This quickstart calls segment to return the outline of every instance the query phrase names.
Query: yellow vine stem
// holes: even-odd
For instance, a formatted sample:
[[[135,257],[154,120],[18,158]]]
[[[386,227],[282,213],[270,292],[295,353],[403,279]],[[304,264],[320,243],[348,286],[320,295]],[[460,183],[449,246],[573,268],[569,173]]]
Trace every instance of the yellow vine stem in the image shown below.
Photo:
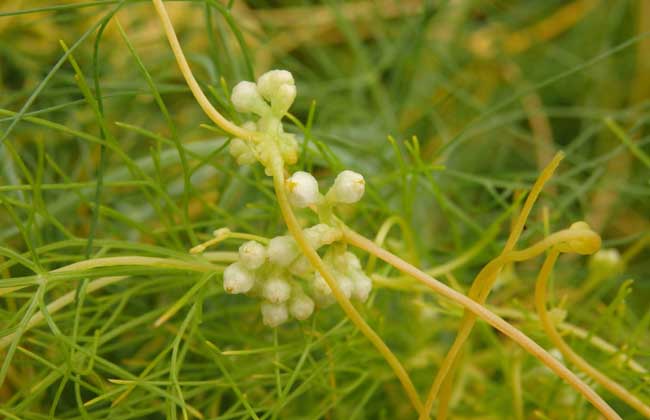
[[[364,334],[380,353],[391,367],[401,383],[409,399],[419,414],[422,409],[422,403],[414,386],[407,372],[400,362],[380,337],[365,321],[343,293],[334,277],[326,267],[318,254],[309,244],[288,201],[285,189],[284,168],[281,160],[277,154],[274,160],[272,173],[275,191],[280,209],[288,229],[301,251],[309,261],[310,265],[322,275],[342,309],[359,330]]]
[[[509,236],[500,255],[486,265],[473,282],[468,294],[471,299],[484,303],[503,265],[494,262],[500,261],[502,256],[513,250],[534,205],[546,182],[550,179],[564,156],[564,152],[558,152],[551,161],[544,169],[536,181],[527,197],[519,214],[513,225]],[[451,390],[456,361],[459,353],[470,334],[477,318],[471,313],[465,312],[455,340],[440,367],[425,401],[425,408],[421,420],[428,418],[434,402],[441,387],[443,388],[443,396],[440,403],[438,416],[439,420],[445,419],[449,398],[451,394]],[[491,270],[486,269],[492,264]]]
[[[419,265],[419,259],[414,239],[410,228],[404,219],[397,215],[393,215],[385,220],[375,236],[375,242],[378,246],[382,246],[393,226],[398,225],[401,229],[404,240],[406,243],[409,253],[409,261],[416,265]],[[366,272],[369,273],[373,272],[376,261],[376,256],[371,255],[366,266]]]
[[[601,239],[596,233],[587,228],[572,227],[554,233],[524,250],[512,251],[504,255],[503,254],[491,261],[480,271],[474,284],[484,283],[486,279],[494,279],[501,268],[507,264],[531,259],[555,246],[561,246],[570,247],[570,243],[580,247],[579,253],[588,254],[597,251],[600,247]],[[470,319],[470,323],[462,324],[455,340],[447,354],[445,360],[441,366],[437,376],[438,380],[434,382],[433,391],[438,391],[443,377],[448,376],[450,371],[454,369],[454,362],[460,354],[463,345],[471,333],[476,317],[472,314],[464,313],[463,321]],[[479,294],[478,299],[474,298],[479,304],[484,304],[490,288],[486,288]],[[441,406],[438,413],[438,417],[445,417],[447,408],[446,401],[441,397]],[[567,248],[567,252],[575,252],[574,248]],[[583,222],[579,222],[573,226],[581,226]]]
[[[554,247],[546,258],[537,278],[535,292],[535,304],[538,315],[544,329],[554,346],[558,348],[566,360],[573,364],[592,378],[598,383],[610,392],[625,402],[645,417],[650,419],[650,407],[622,386],[605,375],[593,367],[585,360],[573,351],[569,345],[565,342],[557,330],[546,308],[548,279],[561,250]]]
[[[556,374],[580,393],[608,420],[620,420],[621,418],[601,397],[579,378],[553,357],[535,342],[518,329],[482,305],[431,277],[424,272],[400,258],[378,246],[371,241],[347,227],[342,226],[343,236],[347,243],[376,256],[405,274],[410,276],[421,282],[434,291],[462,306],[476,317],[480,318],[510,338],[552,370]]]
[[[218,126],[228,133],[238,138],[255,140],[256,136],[256,132],[249,131],[233,123],[221,115],[212,105],[201,89],[193,74],[185,57],[164,4],[161,0],[152,0],[155,8],[160,18],[171,48],[178,64],[187,84],[199,105],[209,118]]]
[[[328,271],[317,253],[309,245],[290,206],[284,188],[284,169],[282,161],[276,153],[272,166],[275,191],[282,214],[289,231],[313,267],[319,271],[332,290],[335,297],[347,315],[357,327],[371,342],[388,362],[402,384],[410,400],[419,413],[422,408],[422,403],[408,374],[397,358],[380,338],[364,320],[347,298],[343,294],[333,276]],[[243,129],[225,118],[212,106],[196,81],[182,51],[170,19],[164,6],[162,0],[152,0],[157,11],[175,57],[189,87],[200,106],[213,122],[225,131],[239,138],[256,140],[257,133]]]

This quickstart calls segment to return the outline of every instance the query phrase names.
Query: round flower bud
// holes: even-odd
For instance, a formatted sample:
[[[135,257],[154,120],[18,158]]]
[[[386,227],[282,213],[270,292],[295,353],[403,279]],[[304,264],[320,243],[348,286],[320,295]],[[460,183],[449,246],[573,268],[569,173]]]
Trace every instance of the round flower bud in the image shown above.
[[[591,257],[589,265],[590,269],[604,276],[614,275],[623,269],[622,265],[623,265],[619,251],[613,248],[611,249],[602,249],[598,251]]]
[[[258,91],[255,83],[247,81],[240,82],[232,89],[231,100],[235,108],[238,112],[253,113],[262,116],[268,113],[269,107],[260,95]]]
[[[262,294],[265,299],[272,303],[280,303],[284,302],[288,300],[291,294],[291,287],[289,283],[284,278],[275,277],[266,281],[263,287]]]
[[[363,195],[365,190],[365,182],[362,175],[349,170],[345,170],[337,176],[333,185],[327,194],[327,198],[332,202],[345,203],[350,204],[359,201]]]
[[[295,241],[289,236],[279,236],[271,239],[267,248],[267,253],[269,260],[273,263],[282,267],[288,267],[298,256],[299,252]]]
[[[227,293],[236,294],[246,293],[251,290],[255,282],[254,274],[244,268],[240,263],[236,262],[228,266],[225,270],[223,275],[224,283],[224,289]]]
[[[249,241],[239,246],[239,261],[246,269],[254,270],[262,266],[266,259],[266,250],[264,246],[259,243],[255,241]]]
[[[329,286],[318,270],[312,279],[312,288],[315,294],[323,296],[327,296],[333,294]]]
[[[314,301],[303,293],[295,297],[290,301],[289,306],[289,311],[291,315],[295,318],[299,320],[304,320],[310,317],[313,312],[314,308]]]
[[[350,269],[359,270],[361,270],[361,264],[358,258],[354,253],[350,252],[345,252],[345,254],[343,255],[346,266]]]
[[[291,165],[296,163],[298,158],[298,144],[296,140],[294,135],[290,133],[284,133],[279,137],[280,143],[279,141],[280,152],[283,159],[287,165]]]
[[[289,267],[289,272],[296,276],[305,276],[309,274],[313,271],[311,265],[305,256],[301,256],[295,260]]]
[[[355,270],[352,272],[353,286],[352,296],[356,299],[362,302],[366,301],[372,289],[372,281],[363,271],[359,270]]]
[[[243,139],[235,138],[230,142],[229,149],[230,154],[236,159],[236,162],[240,165],[244,165],[251,164],[256,162],[256,158],[254,152],[247,143]]]
[[[341,231],[326,224],[321,223],[305,229],[303,231],[310,245],[315,249],[317,249],[325,245],[328,245],[340,239],[342,235]]]
[[[260,76],[257,81],[257,89],[262,96],[269,101],[272,101],[279,89],[285,85],[295,85],[294,79],[291,73],[286,70],[271,70]]]
[[[288,193],[289,199],[292,205],[299,208],[303,208],[316,203],[319,198],[318,184],[315,178],[310,173],[299,171],[293,174],[285,183]]]
[[[337,282],[344,296],[349,299],[352,295],[354,288],[354,282],[347,275],[339,274],[336,277]]]
[[[263,323],[268,326],[273,328],[278,326],[282,324],[288,320],[288,313],[286,305],[282,304],[275,304],[267,302],[263,302],[261,305],[261,311],[263,319]]]
[[[296,98],[297,92],[295,85],[288,85],[284,84],[279,88],[271,102],[271,107],[273,114],[278,117],[282,117],[286,114]]]

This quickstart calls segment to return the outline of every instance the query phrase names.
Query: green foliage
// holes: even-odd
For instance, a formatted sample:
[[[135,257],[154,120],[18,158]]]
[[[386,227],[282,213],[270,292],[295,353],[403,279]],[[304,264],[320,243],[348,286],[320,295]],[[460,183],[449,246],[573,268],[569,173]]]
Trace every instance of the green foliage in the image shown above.
[[[415,415],[390,367],[336,305],[319,311],[306,322],[292,321],[275,330],[263,326],[257,300],[224,294],[221,274],[243,240],[233,237],[200,256],[187,252],[223,227],[269,238],[286,234],[271,182],[259,165],[239,167],[228,153],[228,138],[209,122],[188,91],[149,2],[129,1],[55,2],[4,0],[0,20],[0,417],[25,419],[126,418],[409,418]],[[361,202],[340,212],[347,224],[371,237],[384,230],[383,247],[429,271],[464,294],[482,267],[500,253],[522,197],[558,149],[567,155],[534,209],[518,249],[583,219],[603,237],[603,246],[621,252],[616,270],[581,256],[562,256],[555,271],[549,306],[567,311],[558,328],[575,352],[644,401],[650,403],[650,334],[649,181],[650,9],[644,1],[451,2],[405,1],[300,3],[196,1],[169,3],[170,12],[194,73],[214,105],[233,121],[243,122],[229,101],[232,86],[274,67],[291,70],[299,92],[284,129],[296,135],[301,152],[294,170],[307,170],[329,184],[346,167],[365,175],[366,193]],[[595,410],[554,374],[486,324],[479,321],[460,360],[451,399],[452,418],[596,418]],[[463,311],[385,264],[365,256],[376,284],[368,304],[355,306],[404,364],[420,394],[425,395],[459,327]],[[534,281],[542,262],[540,258],[503,269],[488,306],[547,349],[553,346],[536,317],[533,300]],[[594,387],[626,420],[643,417],[600,387]],[[312,220],[310,212],[299,210],[299,219]]]

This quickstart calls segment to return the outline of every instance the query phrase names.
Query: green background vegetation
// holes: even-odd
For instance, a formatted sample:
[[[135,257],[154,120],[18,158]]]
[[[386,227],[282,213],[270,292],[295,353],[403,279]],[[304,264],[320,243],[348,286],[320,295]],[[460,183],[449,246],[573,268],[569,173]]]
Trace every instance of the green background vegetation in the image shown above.
[[[292,322],[274,331],[262,325],[257,300],[223,294],[218,253],[211,256],[218,270],[201,273],[162,265],[106,267],[83,272],[50,273],[53,269],[90,258],[138,255],[205,264],[186,252],[220,226],[270,237],[285,233],[270,182],[259,165],[239,168],[228,155],[225,137],[210,125],[185,86],[149,1],[76,1],[3,0],[0,13],[0,338],[23,336],[0,349],[0,415],[9,418],[182,418],[185,413],[212,418],[409,418],[415,415],[387,364],[335,305],[302,323]],[[169,3],[170,14],[195,73],[214,104],[233,120],[242,122],[228,102],[228,88],[272,68],[288,68],[296,79],[299,95],[291,111],[305,126],[286,124],[301,139],[302,157],[296,168],[306,168],[328,184],[344,167],[363,173],[368,186],[363,202],[343,215],[348,224],[372,238],[389,216],[404,218],[422,267],[435,267],[467,254],[466,263],[436,276],[465,293],[481,266],[501,252],[516,197],[526,190],[558,149],[567,155],[534,210],[522,240],[525,245],[577,220],[586,220],[624,259],[618,270],[607,270],[583,257],[563,256],[555,270],[552,306],[567,310],[565,322],[585,332],[565,336],[578,353],[645,401],[650,401],[650,376],[641,366],[650,366],[650,250],[650,157],[650,1],[489,1],[263,2],[196,1]],[[479,323],[463,356],[452,399],[452,418],[598,419],[592,407],[534,359],[485,324]],[[376,264],[377,285],[369,303],[358,308],[404,363],[424,395],[455,334],[462,310],[417,287],[383,264]],[[533,282],[542,258],[505,269],[488,305],[548,349],[549,341],[533,315]],[[411,253],[398,228],[392,230],[384,245],[401,256]],[[621,402],[602,394],[625,419],[641,418]],[[158,328],[152,323],[183,297],[174,316]],[[89,286],[108,276],[128,276],[96,291]],[[81,70],[76,73],[58,41],[63,39]],[[40,312],[44,321],[26,331],[28,320]],[[222,243],[216,251],[235,251],[239,241]],[[621,361],[626,354],[640,363],[634,369]],[[57,299],[70,301],[60,309],[46,310]]]

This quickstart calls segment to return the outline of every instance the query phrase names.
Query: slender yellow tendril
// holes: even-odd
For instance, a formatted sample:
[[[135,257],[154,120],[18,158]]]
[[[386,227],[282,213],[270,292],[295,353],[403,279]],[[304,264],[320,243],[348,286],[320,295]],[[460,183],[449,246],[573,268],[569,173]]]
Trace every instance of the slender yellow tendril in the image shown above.
[[[169,43],[178,64],[187,84],[199,105],[208,117],[218,126],[226,132],[231,134],[236,137],[244,139],[256,139],[256,133],[245,129],[233,123],[224,117],[212,105],[200,87],[193,74],[185,57],[164,4],[161,0],[152,0],[155,8],[160,18]]]
[[[560,252],[557,248],[553,248],[546,258],[537,278],[535,293],[535,305],[539,318],[546,333],[555,347],[557,347],[567,361],[573,364],[592,378],[598,383],[614,395],[618,397],[645,417],[650,419],[650,407],[619,384],[608,377],[592,366],[580,356],[574,352],[568,344],[563,339],[557,330],[546,308],[548,279]]]
[[[609,420],[622,419],[598,394],[567,368],[521,331],[482,305],[449,287],[395,255],[379,247],[371,241],[347,227],[342,227],[344,238],[349,244],[376,256],[397,269],[421,282],[437,293],[457,303],[476,316],[480,318],[510,338],[539,360],[582,395]]]
[[[504,255],[514,249],[530,213],[545,184],[552,176],[555,170],[565,155],[559,151],[544,169],[534,184],[514,224],[501,254],[488,264],[485,268],[492,264],[492,269],[488,271],[482,271],[476,278],[469,291],[469,297],[483,304],[492,287],[503,264],[494,264],[494,261],[498,260]],[[463,318],[456,338],[440,367],[425,401],[424,413],[419,420],[423,420],[428,418],[434,402],[441,387],[445,388],[445,401],[441,401],[438,420],[446,419],[447,403],[453,379],[454,366],[459,353],[470,334],[475,322],[476,318],[472,313],[466,313]]]
[[[273,178],[276,196],[284,219],[290,233],[305,256],[314,269],[318,271],[331,289],[334,296],[345,313],[355,325],[372,343],[392,368],[406,392],[408,397],[419,414],[422,409],[422,403],[408,374],[403,366],[377,333],[368,325],[341,290],[336,280],[326,267],[319,255],[309,244],[293,212],[286,195],[285,186],[284,171],[281,160],[277,156],[273,169]]]

